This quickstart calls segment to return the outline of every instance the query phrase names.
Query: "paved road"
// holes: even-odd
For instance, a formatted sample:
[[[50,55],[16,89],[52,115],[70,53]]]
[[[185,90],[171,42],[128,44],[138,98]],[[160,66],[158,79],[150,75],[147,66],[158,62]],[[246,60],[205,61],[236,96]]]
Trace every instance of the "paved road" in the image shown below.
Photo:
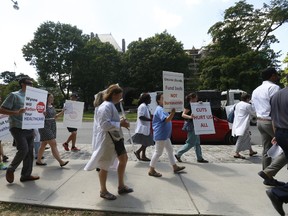
[[[218,143],[211,143],[208,145],[202,145],[203,156],[212,163],[260,163],[261,159],[260,155],[262,150],[261,145],[261,139],[257,127],[253,126],[251,128],[253,149],[258,152],[258,156],[250,158],[248,151],[244,152],[244,156],[247,156],[247,160],[235,159],[233,157],[235,146],[231,145],[222,145]],[[61,145],[68,137],[69,133],[62,123],[57,123],[57,138],[58,146],[60,153],[63,158],[67,158],[86,160],[90,159],[91,153],[91,143],[93,122],[83,122],[82,127],[78,131],[77,142],[77,146],[81,148],[81,151],[77,153],[68,152],[64,151]],[[5,153],[9,156],[13,157],[15,153],[15,148],[11,144],[12,138],[10,134],[2,138],[2,141],[4,148]],[[187,162],[189,161],[193,162],[196,161],[194,150],[190,150],[182,156],[182,159]],[[139,145],[134,145],[134,149],[133,151],[133,146],[128,142],[126,146],[128,152],[132,154],[128,154],[130,160],[136,160],[135,156],[132,152],[139,147]],[[149,147],[151,148],[147,148],[147,153],[148,157],[151,157],[154,147]],[[128,131],[129,130],[123,129],[125,140],[128,140],[129,136]],[[45,152],[45,157],[48,159],[53,158],[49,150]],[[135,126],[135,122],[131,122],[131,134],[134,135]],[[169,160],[166,154],[164,150],[163,160]],[[173,146],[176,152],[181,145],[175,145]]]

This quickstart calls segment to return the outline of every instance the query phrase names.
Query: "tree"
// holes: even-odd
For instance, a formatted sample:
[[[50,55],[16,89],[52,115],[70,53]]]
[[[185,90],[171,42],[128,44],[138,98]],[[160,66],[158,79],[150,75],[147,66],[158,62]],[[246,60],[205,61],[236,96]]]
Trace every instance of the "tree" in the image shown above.
[[[181,72],[187,75],[188,67],[188,56],[183,49],[183,45],[179,42],[177,42],[175,37],[170,35],[165,31],[160,34],[155,34],[155,36],[148,38],[143,41],[135,41],[129,44],[127,52],[123,55],[123,69],[121,72],[121,78],[120,80],[123,86],[127,86],[132,87],[137,89],[141,92],[150,91],[162,90],[162,71],[168,71]]]
[[[73,68],[73,64],[76,60],[78,56],[77,54],[79,50],[84,46],[84,39],[82,35],[82,31],[75,26],[67,24],[55,23],[50,21],[42,24],[40,26],[34,34],[34,39],[23,47],[22,51],[26,61],[30,61],[30,64],[35,66],[38,74],[45,87],[59,87],[62,94],[65,98],[68,98],[70,90],[71,82],[71,76]]]
[[[223,22],[218,22],[211,27],[208,32],[212,37],[213,43],[206,47],[206,54],[200,64],[202,88],[208,88],[222,90],[226,90],[230,88],[240,88],[250,92],[257,86],[261,80],[259,71],[269,66],[273,66],[277,67],[279,54],[274,52],[270,47],[271,44],[278,42],[277,38],[271,33],[288,21],[288,2],[285,0],[272,0],[270,5],[264,4],[262,9],[254,9],[253,5],[247,4],[245,0],[238,2],[232,7],[225,10]]]
[[[72,84],[71,88],[79,93],[86,105],[92,104],[95,94],[103,90],[113,83],[118,83],[119,75],[118,73],[121,69],[121,60],[119,52],[109,43],[103,43],[96,37],[88,40],[84,47],[80,52],[78,57],[75,61],[73,65]]]
[[[288,87],[288,66],[286,66],[283,72],[283,76],[281,80],[281,83],[284,84],[285,87]],[[283,62],[287,64],[288,64],[288,52]]]

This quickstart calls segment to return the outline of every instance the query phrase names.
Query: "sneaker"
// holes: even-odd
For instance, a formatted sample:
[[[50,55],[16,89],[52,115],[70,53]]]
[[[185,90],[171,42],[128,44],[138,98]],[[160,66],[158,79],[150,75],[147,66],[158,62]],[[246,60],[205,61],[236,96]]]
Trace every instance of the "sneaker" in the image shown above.
[[[68,143],[64,142],[66,143],[63,143],[62,145],[66,151],[69,151],[69,148]]]
[[[80,149],[75,146],[76,147],[72,147],[71,150],[72,151],[76,152],[74,151],[80,151]]]
[[[4,163],[0,163],[0,170],[7,170],[7,165],[6,167]]]

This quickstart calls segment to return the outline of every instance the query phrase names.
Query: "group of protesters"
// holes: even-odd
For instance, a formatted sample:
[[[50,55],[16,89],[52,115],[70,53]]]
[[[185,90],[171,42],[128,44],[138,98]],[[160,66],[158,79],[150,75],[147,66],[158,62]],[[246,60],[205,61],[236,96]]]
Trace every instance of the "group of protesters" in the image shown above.
[[[264,184],[277,187],[266,191],[273,205],[280,215],[285,215],[282,205],[288,201],[288,190],[286,184],[278,181],[272,177],[287,163],[288,148],[286,146],[288,139],[288,112],[286,108],[288,104],[287,93],[287,88],[281,89],[275,83],[279,80],[279,76],[275,68],[268,68],[262,72],[263,83],[253,91],[252,96],[246,94],[242,96],[243,105],[238,104],[235,108],[236,122],[231,130],[237,138],[236,153],[233,157],[245,159],[238,152],[246,149],[250,151],[250,157],[257,153],[252,150],[249,139],[250,135],[246,123],[243,131],[237,133],[237,115],[248,109],[248,120],[253,108],[257,115],[257,126],[261,135],[263,148],[262,157],[262,170],[258,173],[264,180]],[[94,103],[95,107],[92,143],[93,151],[90,159],[83,170],[97,170],[99,174],[100,188],[100,197],[109,200],[115,200],[116,196],[108,191],[106,184],[109,168],[114,166],[118,172],[118,194],[130,193],[134,190],[124,183],[124,175],[128,158],[121,127],[129,128],[130,124],[125,118],[121,118],[115,106],[122,99],[123,91],[119,85],[113,84],[101,93],[100,99],[95,97]],[[190,103],[197,102],[197,94],[193,93],[187,95],[186,99],[189,105],[185,107],[181,117],[186,119],[185,125],[191,129],[182,128],[188,132],[186,144],[174,155],[170,139],[172,128],[171,121],[175,113],[175,108],[168,112],[163,109],[163,93],[156,95],[156,101],[158,105],[152,118],[147,106],[152,101],[149,94],[145,93],[141,95],[137,115],[137,123],[136,132],[132,139],[137,143],[141,144],[140,148],[134,153],[139,160],[150,161],[148,175],[161,178],[162,174],[156,171],[155,166],[165,147],[174,173],[180,173],[185,167],[176,165],[176,160],[182,162],[181,155],[194,146],[198,162],[208,163],[202,156],[199,135],[195,135],[191,122],[192,116]],[[17,151],[6,172],[6,180],[11,184],[14,180],[14,172],[23,160],[20,182],[38,180],[39,176],[32,175],[33,159],[34,130],[22,129],[22,115],[25,111],[24,102],[26,86],[32,86],[32,79],[24,78],[19,81],[21,87],[19,91],[10,93],[0,107],[0,114],[9,115],[10,131],[16,143]],[[53,156],[57,159],[61,167],[65,166],[69,161],[64,161],[60,158],[56,141],[56,125],[55,118],[63,114],[63,110],[58,114],[53,107],[53,95],[48,94],[44,129],[40,130],[41,143],[38,153],[36,165],[47,165],[41,161],[44,149],[48,143],[51,147]],[[283,153],[273,160],[266,154],[275,142],[283,149]],[[146,148],[155,144],[155,149],[151,161],[145,154]],[[150,129],[150,122],[152,121],[153,138]],[[68,141],[62,144],[66,151]]]

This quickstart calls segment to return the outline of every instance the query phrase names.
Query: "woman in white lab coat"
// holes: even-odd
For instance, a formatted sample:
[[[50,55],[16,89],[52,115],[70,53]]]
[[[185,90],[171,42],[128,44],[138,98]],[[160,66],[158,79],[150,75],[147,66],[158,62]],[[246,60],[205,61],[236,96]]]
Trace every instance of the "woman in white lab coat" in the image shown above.
[[[120,119],[117,109],[115,108],[115,104],[119,103],[122,98],[122,94],[123,90],[119,86],[115,84],[108,87],[105,92],[103,96],[104,101],[97,110],[97,114],[95,117],[95,134],[96,136],[93,142],[95,142],[94,151],[89,161],[83,170],[89,171],[98,168],[100,169],[99,173],[100,187],[100,197],[109,200],[115,200],[116,196],[107,191],[106,182],[108,174],[109,167],[112,166],[116,158],[118,159],[119,163],[117,168],[118,176],[118,194],[123,194],[133,192],[133,189],[128,187],[124,183],[124,175],[126,166],[128,159],[127,153],[123,142],[114,144],[113,140],[116,141],[123,139],[123,135],[120,127],[129,127],[129,122],[124,119]]]
[[[250,103],[251,97],[248,93],[243,93],[241,96],[241,101],[235,105],[232,108],[233,110],[235,106],[235,115],[232,128],[232,136],[237,137],[236,148],[234,158],[246,159],[242,155],[238,152],[242,151],[249,150],[249,155],[252,156],[258,153],[254,151],[253,152],[251,145],[251,140],[249,128],[250,124],[250,116],[252,116],[255,112],[253,109],[252,105]]]

